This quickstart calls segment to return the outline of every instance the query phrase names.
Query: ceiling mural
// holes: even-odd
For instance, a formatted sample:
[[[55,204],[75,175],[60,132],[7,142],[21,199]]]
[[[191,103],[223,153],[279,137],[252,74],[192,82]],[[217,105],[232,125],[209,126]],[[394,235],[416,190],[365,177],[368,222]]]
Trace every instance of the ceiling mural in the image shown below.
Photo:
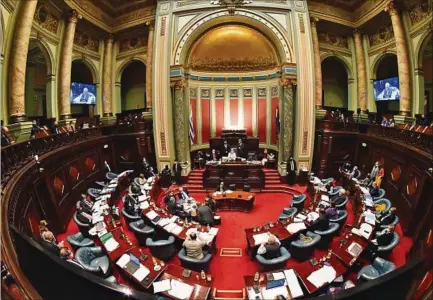
[[[274,46],[263,34],[251,28],[241,25],[224,25],[210,30],[197,40],[191,49],[188,65],[192,70],[199,71],[229,72],[248,71],[260,71],[273,69],[279,65],[277,54]]]

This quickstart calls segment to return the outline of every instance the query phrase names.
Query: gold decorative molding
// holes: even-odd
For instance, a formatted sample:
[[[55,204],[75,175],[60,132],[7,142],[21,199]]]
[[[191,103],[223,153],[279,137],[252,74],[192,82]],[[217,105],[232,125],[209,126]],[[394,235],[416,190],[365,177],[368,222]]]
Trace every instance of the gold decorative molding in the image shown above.
[[[145,8],[134,11],[120,16],[115,19],[115,21],[116,27],[120,27],[128,23],[136,22],[138,20],[147,18],[152,17],[156,14],[156,7],[148,7],[150,8]]]
[[[165,36],[166,24],[166,16],[163,16],[161,20],[161,27],[160,36]]]
[[[44,4],[38,2],[37,6],[34,19],[36,23],[46,30],[57,35],[60,21],[57,17],[52,14]]]
[[[206,59],[202,59],[193,57],[188,64],[190,68],[196,71],[213,71],[222,72],[220,71],[229,72],[252,71],[260,71],[272,69],[277,67],[277,64],[272,56],[265,57],[249,58],[245,57],[244,59],[224,59],[218,58],[214,59],[210,58]]]
[[[265,88],[259,88],[257,89],[258,95],[258,97],[262,98],[266,97],[267,93],[267,89]]]
[[[303,14],[299,13],[298,12],[299,23],[300,31],[301,33],[305,33],[305,27]]]
[[[343,36],[335,35],[331,33],[325,32],[319,32],[318,35],[319,40],[320,44],[327,44],[331,45],[335,47],[345,48],[348,49],[348,41],[347,37]]]
[[[175,89],[176,90],[181,90],[185,87],[187,86],[187,81],[183,78],[180,79],[175,81],[171,81],[170,83],[170,87]]]
[[[409,17],[411,22],[412,27],[413,26],[429,18],[430,18],[431,21],[432,7],[426,0],[423,0],[422,2],[413,7],[409,13]]]
[[[90,36],[87,34],[79,30],[75,30],[74,40],[74,44],[85,49],[91,50],[91,51],[95,52],[99,52],[99,39],[95,37]]]
[[[160,132],[161,149],[161,154],[162,156],[166,156],[167,154],[167,147],[166,143],[165,134],[164,132]]]
[[[205,98],[206,99],[210,98],[210,89],[208,88],[203,88],[200,90],[200,94],[201,98]]]
[[[389,25],[380,27],[376,33],[374,34],[369,36],[370,46],[372,47],[380,45],[382,45],[385,43],[394,39],[394,34],[392,25],[391,24]]]
[[[297,85],[297,80],[293,78],[292,78],[288,75],[283,75],[280,80],[279,83],[280,86],[284,88],[290,88],[294,85]]]
[[[391,16],[397,14],[398,14],[398,7],[395,1],[393,0],[389,0],[389,1],[384,10],[384,11],[389,13]]]
[[[303,133],[302,146],[302,153],[303,155],[307,155],[308,153],[308,131],[305,130]]]
[[[238,89],[231,89],[230,88],[229,93],[230,98],[238,98]]]
[[[252,97],[252,88],[244,88],[243,91],[243,96],[246,97]]]
[[[225,89],[223,88],[215,88],[215,98],[224,98],[225,96]]]
[[[278,86],[271,86],[271,97],[278,97]]]
[[[121,53],[147,47],[147,38],[141,35],[138,36],[130,38],[126,38],[119,41],[119,53]]]
[[[197,95],[197,89],[195,87],[191,87],[189,90],[189,94],[191,99],[195,99]]]

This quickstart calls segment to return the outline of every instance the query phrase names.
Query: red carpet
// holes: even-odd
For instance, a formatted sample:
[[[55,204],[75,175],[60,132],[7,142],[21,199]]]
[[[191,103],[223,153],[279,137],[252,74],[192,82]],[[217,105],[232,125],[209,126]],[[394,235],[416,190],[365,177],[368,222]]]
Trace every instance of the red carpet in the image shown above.
[[[218,251],[215,253],[211,263],[209,272],[215,277],[214,287],[220,290],[239,290],[244,287],[243,276],[253,274],[259,270],[259,266],[254,260],[250,260],[246,252],[246,241],[244,228],[248,228],[265,224],[269,221],[276,221],[283,208],[288,207],[292,196],[286,193],[257,193],[253,209],[250,213],[234,212],[222,212],[218,213],[222,219],[222,223],[219,227],[219,232],[217,236],[217,245]],[[399,267],[405,264],[406,260],[406,256],[412,246],[412,239],[403,236],[401,226],[397,225],[396,231],[400,236],[400,243],[393,251],[388,259],[392,261]],[[221,248],[239,248],[243,251],[241,257],[220,256],[220,252]],[[76,224],[71,220],[68,226],[66,233],[58,235],[58,241],[66,240],[66,236],[78,232]],[[350,201],[346,207],[349,214],[346,224],[354,224],[353,210]],[[296,260],[290,259],[287,263],[286,268],[292,268],[299,264]],[[198,200],[202,200],[206,194],[204,193],[193,193],[190,195]],[[124,228],[135,244],[136,242],[133,233],[129,231],[126,223],[124,223]],[[316,249],[314,257],[320,258],[326,252],[317,250]],[[353,280],[356,276],[357,269],[346,276]],[[119,273],[115,272],[114,276],[118,277],[120,282],[128,284],[127,280],[119,277]],[[169,263],[180,264],[179,260],[176,255]],[[306,206],[311,199],[307,198]],[[370,263],[366,261],[362,263]]]

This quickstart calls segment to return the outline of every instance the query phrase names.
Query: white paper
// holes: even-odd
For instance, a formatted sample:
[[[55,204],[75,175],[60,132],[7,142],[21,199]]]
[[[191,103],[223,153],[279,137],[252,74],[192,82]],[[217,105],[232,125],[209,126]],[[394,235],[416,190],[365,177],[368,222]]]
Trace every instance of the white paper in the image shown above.
[[[208,244],[214,239],[215,235],[211,235],[207,233],[203,232],[199,232],[198,235],[198,237],[199,239],[207,244]]]
[[[313,221],[315,221],[319,216],[320,215],[316,212],[309,212],[307,216],[308,220]]]
[[[219,229],[214,227],[212,227],[208,233],[212,235],[216,235],[218,233]]]
[[[101,200],[105,200],[111,198],[111,194],[105,194],[107,195],[102,195],[96,198],[95,200],[99,201]]]
[[[287,231],[292,234],[298,232],[298,231],[306,229],[305,223],[299,222],[301,223],[293,223],[289,224],[286,228]]]
[[[138,270],[133,274],[132,274],[134,278],[141,282],[142,280],[146,278],[146,277],[150,272],[150,270],[144,266],[140,264],[140,266]]]
[[[364,214],[365,218],[365,222],[369,223],[367,224],[375,225],[376,221],[376,217],[375,214],[374,214],[369,211],[365,211]]]
[[[285,278],[285,276],[283,272],[278,272],[276,273],[272,273],[274,280],[286,279]]]
[[[264,299],[276,299],[278,295],[281,295],[288,299],[289,296],[286,284],[282,286],[277,287],[270,289],[266,289],[266,287],[262,287],[261,290],[262,294]]]
[[[171,280],[169,279],[164,279],[166,280],[157,281],[159,282],[154,282],[153,284],[154,294],[167,291],[171,289]]]
[[[96,223],[104,221],[104,217],[102,216],[98,213],[98,214],[92,216],[92,224],[96,224]]]
[[[329,196],[324,194],[321,195],[321,200],[326,201],[328,202],[329,200]]]
[[[150,219],[151,220],[152,220],[158,216],[158,215],[155,211],[151,210],[150,211],[146,213],[146,217]]]
[[[114,250],[119,247],[119,243],[113,238],[111,238],[104,243],[104,247],[106,248],[107,252],[110,252]]]
[[[300,213],[296,215],[296,219],[297,218],[303,221],[307,219],[307,217],[303,214]]]
[[[162,227],[163,227],[168,224],[170,223],[168,218],[161,218],[157,224]]]
[[[148,196],[146,195],[141,195],[139,196],[138,197],[138,201],[141,202],[147,200]]]
[[[115,184],[110,184],[109,183],[108,188],[116,188],[117,187],[117,183]]]
[[[293,298],[295,298],[303,296],[303,292],[295,273],[294,273],[293,269],[289,269],[291,270],[284,270],[284,274],[286,278],[286,283],[287,283]]]
[[[175,224],[175,228],[170,232],[174,234],[174,235],[178,235],[182,232],[183,228],[184,227],[178,226],[180,225]]]
[[[140,209],[147,209],[149,207],[149,203],[146,201],[142,202],[140,204]]]
[[[130,261],[130,255],[126,254],[123,254],[116,263],[120,268],[124,268],[129,261]]]
[[[170,223],[176,222],[175,221],[180,217],[177,216],[173,216],[169,219]]]
[[[368,240],[373,231],[373,226],[369,224],[365,223],[362,223],[360,226],[359,233],[364,237]]]
[[[169,224],[164,227],[164,228],[167,232],[171,232],[176,226],[176,224],[174,223],[169,223]]]
[[[331,283],[336,277],[336,273],[335,269],[331,266],[326,266],[326,265],[321,268],[311,273],[307,278],[307,280],[311,282],[317,289],[327,283]]]
[[[248,293],[248,299],[251,300],[256,300],[258,296],[260,298],[258,299],[263,299],[262,295],[261,294],[259,289],[259,293],[256,294],[253,288],[252,287],[248,287],[247,291]]]
[[[186,235],[188,236],[192,233],[197,233],[197,228],[190,228],[186,231]]]
[[[185,283],[172,279],[171,282],[171,290],[168,291],[168,294],[176,298],[181,299],[189,299],[194,289],[194,287]]]
[[[265,233],[264,233],[253,235],[253,238],[255,242],[255,246],[256,245],[262,244],[268,241],[269,235],[267,232]]]

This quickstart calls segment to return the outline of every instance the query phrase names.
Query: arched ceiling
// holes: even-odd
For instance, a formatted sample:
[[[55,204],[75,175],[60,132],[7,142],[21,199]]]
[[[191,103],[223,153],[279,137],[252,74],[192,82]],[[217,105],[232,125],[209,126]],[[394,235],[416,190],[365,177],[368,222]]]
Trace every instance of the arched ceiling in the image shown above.
[[[256,30],[246,26],[237,24],[229,24],[216,27],[203,34],[195,43],[191,49],[188,62],[188,66],[191,70],[200,71],[225,72],[256,71],[275,69],[279,64],[277,53],[273,44],[261,33]]]
[[[116,17],[120,15],[134,11],[143,8],[156,5],[156,0],[88,0],[112,17]]]

